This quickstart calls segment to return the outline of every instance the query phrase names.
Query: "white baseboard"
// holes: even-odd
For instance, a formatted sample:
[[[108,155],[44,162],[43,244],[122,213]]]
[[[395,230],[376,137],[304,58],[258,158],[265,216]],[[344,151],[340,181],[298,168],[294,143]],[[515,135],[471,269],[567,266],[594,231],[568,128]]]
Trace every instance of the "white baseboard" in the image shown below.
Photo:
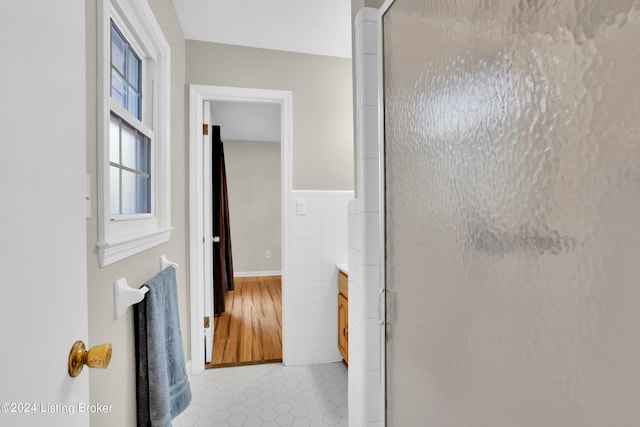
[[[251,277],[272,276],[278,276],[282,275],[282,271],[250,271],[246,272],[234,272],[234,277]]]

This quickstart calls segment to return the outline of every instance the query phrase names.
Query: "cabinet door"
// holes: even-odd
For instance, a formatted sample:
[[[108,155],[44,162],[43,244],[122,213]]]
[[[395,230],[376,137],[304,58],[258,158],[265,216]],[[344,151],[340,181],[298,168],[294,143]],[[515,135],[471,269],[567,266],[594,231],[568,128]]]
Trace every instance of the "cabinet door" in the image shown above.
[[[338,347],[346,363],[348,363],[348,300],[342,293],[338,293]]]

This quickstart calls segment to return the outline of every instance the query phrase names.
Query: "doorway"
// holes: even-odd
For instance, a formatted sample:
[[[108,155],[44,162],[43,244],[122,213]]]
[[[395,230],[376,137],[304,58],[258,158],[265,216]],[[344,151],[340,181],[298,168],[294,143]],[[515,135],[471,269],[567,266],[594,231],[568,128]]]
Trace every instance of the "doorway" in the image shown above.
[[[278,102],[211,101],[205,103],[205,123],[211,123],[213,131],[204,141],[205,235],[211,235],[209,228],[218,229],[215,212],[210,212],[217,191],[208,191],[212,175],[216,175],[216,166],[212,167],[211,145],[221,143],[226,172],[226,194],[228,199],[229,241],[232,254],[233,280],[229,280],[229,292],[223,292],[210,273],[215,269],[205,264],[205,318],[213,319],[213,329],[205,335],[206,367],[212,368],[282,361],[282,330],[281,269],[282,265],[281,198],[281,108]],[[205,263],[215,263],[217,258],[206,255]],[[215,239],[212,244],[214,251],[219,243]]]
[[[262,104],[274,104],[279,105],[281,141],[280,155],[281,167],[281,247],[280,252],[281,262],[282,312],[282,361],[286,366],[293,357],[289,354],[288,321],[291,317],[289,313],[291,309],[288,288],[288,269],[289,249],[287,244],[290,226],[289,210],[291,194],[292,157],[291,153],[292,119],[292,95],[290,91],[280,91],[257,89],[195,85],[190,85],[190,108],[189,119],[190,141],[189,167],[190,247],[191,363],[190,369],[193,375],[203,371],[205,367],[205,335],[212,325],[211,321],[208,328],[203,328],[205,313],[206,250],[210,237],[205,234],[204,168],[202,160],[204,156],[202,140],[202,125],[205,121],[205,105],[209,102],[234,102]]]

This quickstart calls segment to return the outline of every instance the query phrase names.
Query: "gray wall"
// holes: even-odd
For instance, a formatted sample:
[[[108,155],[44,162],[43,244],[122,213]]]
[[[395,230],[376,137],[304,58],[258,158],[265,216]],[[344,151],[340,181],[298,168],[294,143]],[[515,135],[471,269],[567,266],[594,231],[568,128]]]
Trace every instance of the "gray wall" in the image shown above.
[[[311,190],[352,190],[354,186],[353,147],[352,75],[350,59],[250,48],[188,40],[186,44],[187,61],[186,74],[187,83],[194,84],[255,88],[293,91],[293,188]]]
[[[225,141],[224,145],[228,187],[234,272],[281,271],[281,208],[280,143],[270,142],[236,141]],[[266,250],[271,251],[271,258],[266,257]]]
[[[135,364],[132,308],[124,316],[116,320],[114,314],[113,282],[120,277],[126,277],[130,286],[138,286],[159,271],[159,258],[162,253],[180,265],[177,275],[181,325],[184,349],[189,360],[189,334],[187,240],[187,184],[186,159],[187,153],[185,120],[186,116],[185,61],[185,41],[171,0],[156,0],[149,2],[170,46],[171,54],[172,101],[171,108],[171,180],[172,204],[171,221],[174,228],[169,242],[103,268],[99,268],[96,247],[98,231],[97,212],[97,178],[96,90],[96,1],[86,0],[87,51],[87,171],[91,176],[93,200],[92,205],[93,217],[87,221],[87,247],[89,322],[89,345],[111,342],[113,346],[113,356],[108,370],[90,370],[90,402],[114,405],[110,414],[91,414],[91,427],[132,426],[136,425]]]

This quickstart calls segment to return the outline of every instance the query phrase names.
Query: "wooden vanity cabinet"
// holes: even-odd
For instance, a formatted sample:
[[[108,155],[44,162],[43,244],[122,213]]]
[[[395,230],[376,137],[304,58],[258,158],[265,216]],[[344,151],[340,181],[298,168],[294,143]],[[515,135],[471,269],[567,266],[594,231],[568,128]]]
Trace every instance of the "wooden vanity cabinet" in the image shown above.
[[[343,271],[339,270],[338,275],[338,348],[343,357],[345,362],[348,364],[348,276]]]

